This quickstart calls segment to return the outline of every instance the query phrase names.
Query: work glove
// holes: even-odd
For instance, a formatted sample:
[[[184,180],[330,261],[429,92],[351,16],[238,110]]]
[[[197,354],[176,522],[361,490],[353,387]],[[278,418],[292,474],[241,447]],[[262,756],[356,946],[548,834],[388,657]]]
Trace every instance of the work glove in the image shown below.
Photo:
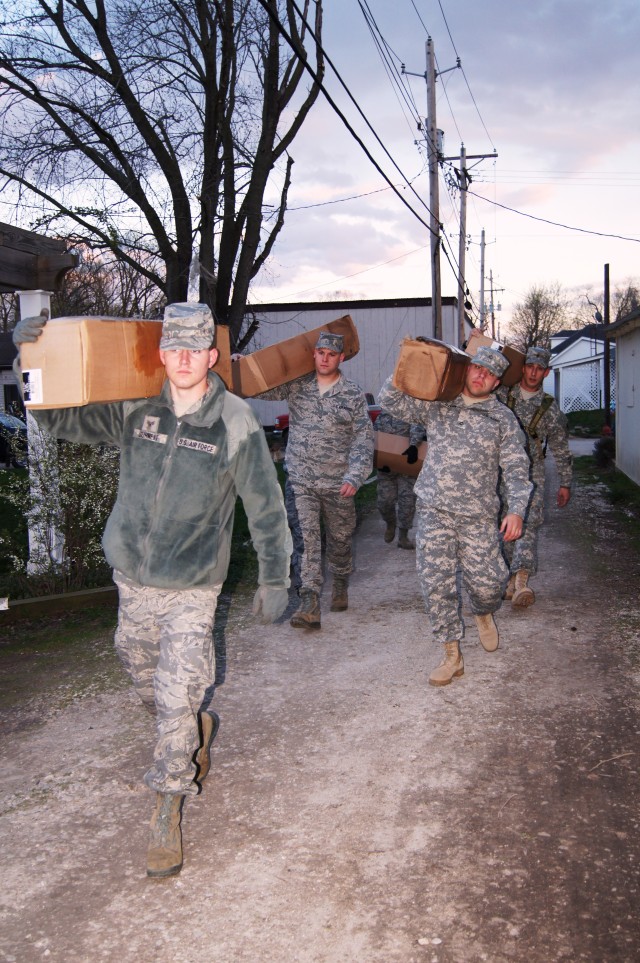
[[[12,334],[14,344],[19,349],[21,344],[26,343],[32,343],[38,340],[48,319],[48,311],[44,310],[40,315],[31,317],[25,318],[18,322]]]
[[[408,465],[411,465],[416,463],[418,459],[418,448],[414,445],[410,445],[401,455],[406,456]]]
[[[260,621],[264,624],[269,624],[275,622],[284,612],[288,604],[288,592],[287,588],[261,585],[256,592],[253,600],[252,611],[255,616],[260,616]]]

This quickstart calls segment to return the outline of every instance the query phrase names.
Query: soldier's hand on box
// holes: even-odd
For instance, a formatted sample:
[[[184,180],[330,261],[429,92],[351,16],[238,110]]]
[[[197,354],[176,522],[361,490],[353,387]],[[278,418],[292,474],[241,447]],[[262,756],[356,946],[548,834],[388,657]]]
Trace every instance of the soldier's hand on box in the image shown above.
[[[406,456],[408,465],[411,465],[416,463],[418,459],[418,448],[414,445],[410,445],[401,455]]]
[[[264,624],[269,624],[275,622],[284,612],[288,604],[288,589],[261,585],[256,592],[253,600],[252,611],[254,615],[260,617],[260,621]]]
[[[19,348],[22,343],[32,343],[38,340],[48,319],[48,312],[45,308],[38,316],[30,317],[22,319],[16,326],[12,334],[14,344]]]

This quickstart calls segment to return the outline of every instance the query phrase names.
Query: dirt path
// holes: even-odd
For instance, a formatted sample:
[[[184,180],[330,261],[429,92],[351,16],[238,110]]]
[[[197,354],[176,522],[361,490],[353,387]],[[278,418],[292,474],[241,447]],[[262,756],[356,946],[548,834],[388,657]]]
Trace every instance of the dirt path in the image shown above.
[[[3,854],[0,959],[8,961],[215,963],[418,963],[636,961],[640,956],[638,767],[640,763],[640,569],[611,513],[592,491],[579,491],[564,513],[550,507],[542,545],[537,605],[525,612],[500,611],[501,646],[494,655],[483,652],[472,625],[465,643],[466,676],[440,691],[426,685],[437,656],[417,592],[413,554],[383,544],[381,519],[368,515],[359,531],[350,610],[342,614],[323,613],[323,630],[310,636],[283,625],[263,629],[246,617],[246,601],[234,600],[225,634],[227,672],[214,700],[222,721],[206,791],[184,812],[185,868],[179,877],[159,883],[144,877],[146,829],[152,797],[140,784],[152,740],[152,724],[127,687],[78,697],[62,710],[46,705],[3,741],[0,826]]]

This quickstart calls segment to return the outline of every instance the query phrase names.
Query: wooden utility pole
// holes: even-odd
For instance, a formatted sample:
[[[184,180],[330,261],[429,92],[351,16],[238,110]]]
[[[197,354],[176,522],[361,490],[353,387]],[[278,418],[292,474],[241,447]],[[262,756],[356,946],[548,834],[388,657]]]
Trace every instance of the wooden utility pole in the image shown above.
[[[426,73],[427,89],[427,137],[430,195],[430,249],[432,292],[432,310],[434,337],[441,340],[443,336],[442,324],[440,256],[440,233],[438,167],[439,162],[438,141],[438,131],[436,121],[436,104],[435,87],[436,77],[434,47],[430,36],[426,43],[426,53],[427,69]]]
[[[457,58],[456,66],[447,70],[436,72],[434,46],[430,36],[426,43],[426,71],[422,74],[416,74],[406,70],[402,64],[402,74],[417,76],[423,76],[427,86],[427,103],[426,134],[428,155],[430,210],[430,256],[431,270],[433,334],[434,338],[441,340],[443,336],[442,319],[442,301],[440,263],[441,225],[439,215],[439,199],[438,166],[442,159],[441,155],[436,117],[436,100],[435,85],[438,76],[461,67],[460,58]]]
[[[481,160],[498,156],[496,150],[491,154],[467,155],[464,144],[461,144],[459,157],[442,157],[444,161],[459,161],[459,170],[456,171],[460,193],[460,235],[458,259],[458,346],[462,346],[466,339],[465,324],[465,304],[467,287],[465,278],[466,246],[467,192],[472,179],[468,172],[467,160]]]
[[[483,228],[481,234],[481,247],[480,270],[481,277],[480,280],[480,329],[484,331],[485,321],[485,307],[484,292],[485,270],[485,230]]]

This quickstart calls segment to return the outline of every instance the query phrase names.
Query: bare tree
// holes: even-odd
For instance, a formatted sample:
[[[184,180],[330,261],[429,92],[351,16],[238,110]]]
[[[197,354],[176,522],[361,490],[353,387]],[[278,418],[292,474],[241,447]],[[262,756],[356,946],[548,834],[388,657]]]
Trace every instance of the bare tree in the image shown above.
[[[635,279],[629,279],[617,286],[610,299],[610,322],[616,322],[640,306],[640,282]],[[590,291],[581,296],[576,313],[576,320],[580,326],[601,322],[604,318],[604,294],[602,290],[595,294]]]
[[[171,301],[186,300],[192,264],[199,265],[199,298],[212,306],[219,320],[230,324],[234,342],[240,330],[250,284],[269,255],[284,222],[293,161],[288,150],[317,97],[323,70],[321,46],[322,0],[301,0],[302,18],[290,0],[5,0],[0,33],[0,189],[32,216],[31,224],[112,254],[140,272]],[[314,59],[314,80],[305,85],[307,44]],[[312,10],[313,32],[305,19]]]
[[[567,298],[559,284],[555,283],[547,286],[540,285],[531,287],[522,303],[516,305],[509,327],[509,343],[524,352],[533,345],[548,347],[551,335],[567,327]]]
[[[159,288],[150,281],[140,269],[127,262],[117,260],[111,253],[102,254],[84,247],[75,250],[82,255],[80,265],[65,275],[59,290],[52,298],[53,317],[67,316],[96,315],[123,317],[160,318],[166,300]],[[145,265],[150,260],[145,258]]]

